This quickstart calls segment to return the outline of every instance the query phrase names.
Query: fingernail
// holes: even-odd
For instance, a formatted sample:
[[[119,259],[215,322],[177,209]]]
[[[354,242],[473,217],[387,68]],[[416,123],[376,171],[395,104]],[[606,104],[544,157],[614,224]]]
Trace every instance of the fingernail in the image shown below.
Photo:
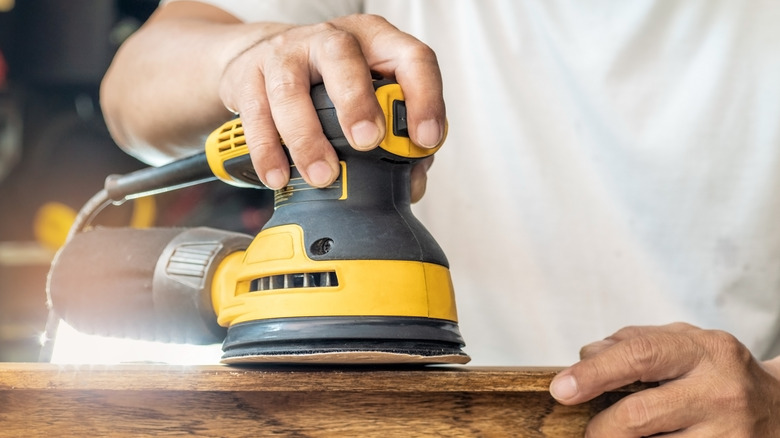
[[[430,119],[422,122],[417,126],[416,136],[418,145],[424,147],[432,148],[438,145],[441,141],[443,133],[440,125],[435,119]]]
[[[379,129],[376,123],[367,120],[363,120],[352,125],[351,130],[352,139],[356,148],[363,149],[372,148],[376,146],[381,142]]]
[[[307,175],[311,184],[315,186],[324,186],[331,182],[332,178],[332,170],[325,160],[320,160],[310,164],[307,168]]]
[[[281,169],[272,169],[266,173],[265,178],[266,183],[269,188],[276,190],[280,189],[285,186],[286,180],[285,176]]]
[[[555,399],[563,401],[568,400],[574,397],[578,394],[578,385],[576,379],[570,375],[565,375],[565,376],[554,378],[550,387],[550,392]]]

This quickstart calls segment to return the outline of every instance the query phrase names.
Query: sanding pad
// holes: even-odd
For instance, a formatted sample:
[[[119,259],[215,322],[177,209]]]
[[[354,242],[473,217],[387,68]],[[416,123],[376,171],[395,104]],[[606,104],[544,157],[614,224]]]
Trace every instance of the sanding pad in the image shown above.
[[[353,365],[360,364],[378,365],[383,364],[467,364],[470,360],[470,356],[463,354],[455,354],[431,356],[388,352],[366,351],[350,351],[346,352],[333,352],[297,354],[251,355],[223,358],[221,362],[227,364],[256,364],[260,363],[315,364]]]
[[[258,320],[239,323],[229,328],[223,346],[222,363],[231,364],[272,363],[285,364],[464,364],[471,360],[462,350],[464,344],[455,322],[428,318],[389,316],[358,317],[304,317]]]

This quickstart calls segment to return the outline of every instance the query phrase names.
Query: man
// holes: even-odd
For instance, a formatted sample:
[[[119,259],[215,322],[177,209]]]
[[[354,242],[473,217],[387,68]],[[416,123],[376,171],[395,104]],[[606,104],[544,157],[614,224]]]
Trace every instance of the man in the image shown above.
[[[168,2],[120,50],[103,83],[102,102],[114,138],[128,151],[157,164],[200,148],[203,136],[235,112],[241,114],[257,173],[270,188],[281,188],[290,176],[277,138],[278,131],[307,182],[321,188],[337,177],[336,156],[320,132],[307,95],[310,84],[323,81],[334,99],[343,129],[355,149],[371,149],[384,134],[370,84],[371,71],[397,79],[407,96],[411,139],[423,146],[435,146],[443,138],[445,115],[449,123],[448,143],[438,155],[425,199],[416,212],[440,243],[450,259],[463,333],[475,363],[524,365],[572,362],[579,345],[615,333],[580,350],[581,360],[555,377],[550,393],[564,404],[581,403],[603,392],[637,380],[665,383],[625,398],[593,419],[588,432],[594,436],[644,436],[666,432],[681,436],[780,436],[780,269],[780,236],[775,230],[780,208],[774,200],[780,163],[780,49],[776,10],[768,2],[601,2],[597,5],[564,2],[250,1]],[[426,166],[420,166],[413,177],[414,197],[419,199],[425,186]],[[380,15],[347,15],[365,11]]]

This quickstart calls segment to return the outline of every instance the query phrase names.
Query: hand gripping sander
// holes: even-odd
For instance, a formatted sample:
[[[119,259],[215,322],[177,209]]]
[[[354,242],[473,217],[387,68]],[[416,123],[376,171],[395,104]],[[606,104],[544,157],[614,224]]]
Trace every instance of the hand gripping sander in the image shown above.
[[[223,342],[223,363],[466,363],[470,359],[462,350],[464,343],[458,328],[453,289],[446,257],[437,243],[410,210],[410,170],[415,163],[437,151],[417,146],[408,137],[404,99],[398,84],[375,80],[376,95],[386,115],[387,135],[378,147],[368,152],[351,149],[338,123],[335,109],[323,85],[313,86],[311,96],[325,134],[338,154],[341,170],[338,179],[327,188],[317,189],[306,184],[293,164],[289,185],[274,192],[274,214],[256,237],[208,228],[174,229],[86,228],[89,221],[104,205],[217,178],[238,187],[263,188],[250,161],[240,118],[228,122],[208,136],[205,152],[164,166],[107,178],[106,187],[83,208],[67,242],[53,262],[48,285],[50,303],[57,314],[81,331],[107,335],[193,343]]]

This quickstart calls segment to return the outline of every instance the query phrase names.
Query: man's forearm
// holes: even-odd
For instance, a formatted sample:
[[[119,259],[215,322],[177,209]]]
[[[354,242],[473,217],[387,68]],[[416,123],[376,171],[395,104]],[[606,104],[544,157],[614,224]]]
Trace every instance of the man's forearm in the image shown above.
[[[101,104],[107,123],[116,142],[130,153],[153,164],[159,164],[172,158],[190,154],[199,148],[210,127],[215,127],[231,116],[219,97],[219,82],[225,65],[246,47],[251,45],[266,32],[270,34],[278,31],[278,26],[271,24],[243,24],[228,14],[210,7],[189,7],[174,3],[157,11],[153,17],[120,48],[101,85]]]

